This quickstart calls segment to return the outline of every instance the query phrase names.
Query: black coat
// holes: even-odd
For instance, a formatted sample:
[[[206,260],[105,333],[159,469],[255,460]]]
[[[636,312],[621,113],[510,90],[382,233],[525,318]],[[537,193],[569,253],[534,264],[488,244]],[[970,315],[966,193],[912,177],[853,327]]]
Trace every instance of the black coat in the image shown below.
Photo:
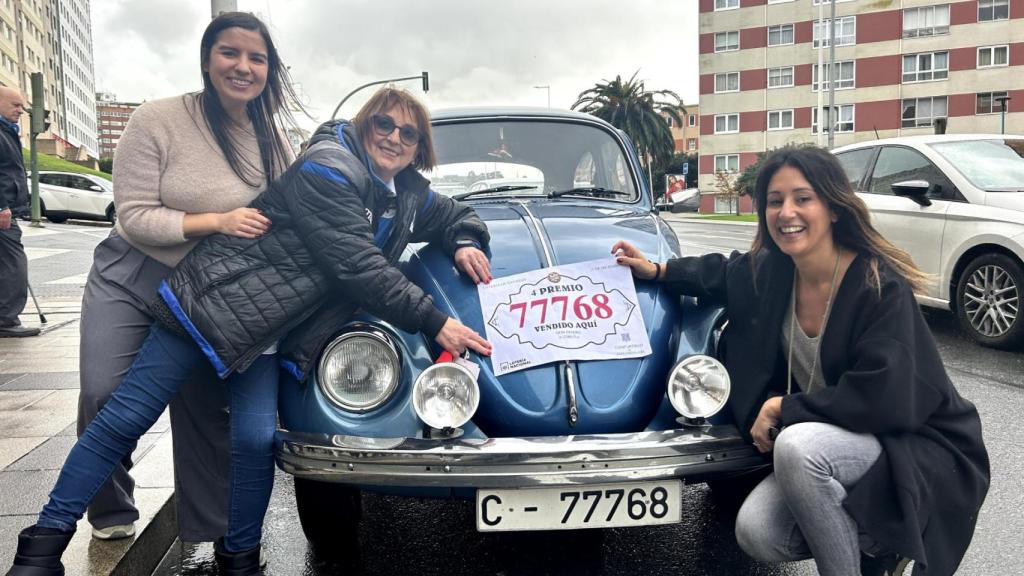
[[[410,167],[396,176],[396,211],[387,241],[379,248],[374,242],[374,234],[388,205],[390,191],[374,174],[352,126],[341,121],[324,123],[315,133],[307,150],[290,168],[251,204],[271,220],[271,230],[254,240],[219,234],[206,237],[183,259],[162,286],[154,314],[168,325],[180,324],[198,344],[222,377],[243,369],[271,345],[285,339],[279,347],[287,368],[301,380],[325,342],[356,309],[363,309],[407,331],[435,336],[448,318],[423,291],[393,266],[409,242],[436,241],[451,254],[466,241],[472,241],[485,250],[489,237],[484,224],[469,207],[431,191],[426,180]]]
[[[869,281],[867,259],[859,255],[848,269],[838,289],[821,344],[821,361],[826,387],[810,393],[796,392],[782,400],[782,425],[813,421],[833,424],[858,433],[874,433],[884,449],[881,457],[850,491],[844,505],[860,528],[882,545],[916,561],[914,574],[953,575],[970,543],[978,513],[988,489],[990,476],[988,456],[983,444],[980,419],[974,406],[959,395],[948,377],[931,334],[908,284],[884,264],[879,264],[881,291]],[[765,399],[786,392],[786,362],[782,352],[782,326],[793,284],[793,263],[789,257],[772,252],[760,256],[755,274],[749,254],[734,253],[729,259],[717,254],[673,260],[667,266],[666,277],[680,292],[724,304],[730,321],[723,335],[723,361],[734,383],[731,404],[742,433],[746,436]]]
[[[13,215],[21,215],[26,213],[29,200],[29,192],[20,139],[9,127],[0,122],[0,210],[11,208]]]

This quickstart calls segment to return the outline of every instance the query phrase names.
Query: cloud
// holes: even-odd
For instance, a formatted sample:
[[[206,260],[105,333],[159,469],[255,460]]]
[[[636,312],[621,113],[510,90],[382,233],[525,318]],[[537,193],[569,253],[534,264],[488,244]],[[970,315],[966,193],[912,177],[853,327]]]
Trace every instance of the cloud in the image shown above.
[[[634,0],[628,3],[610,0],[518,0],[510,3],[493,0],[346,0],[239,1],[239,8],[255,12],[270,25],[276,44],[317,119],[325,119],[344,95],[359,85],[384,78],[430,73],[431,91],[423,97],[430,107],[509,104],[545,106],[548,93],[533,86],[550,85],[551,104],[556,107],[569,108],[579,93],[599,81],[639,71],[650,89],[671,89],[693,103],[697,97],[697,0]],[[197,44],[209,12],[209,2],[193,0],[93,0],[97,53],[96,66],[99,85],[128,100],[170,95],[198,88]],[[352,98],[340,115],[351,115],[371,92],[367,90]],[[417,82],[401,84],[419,92]]]

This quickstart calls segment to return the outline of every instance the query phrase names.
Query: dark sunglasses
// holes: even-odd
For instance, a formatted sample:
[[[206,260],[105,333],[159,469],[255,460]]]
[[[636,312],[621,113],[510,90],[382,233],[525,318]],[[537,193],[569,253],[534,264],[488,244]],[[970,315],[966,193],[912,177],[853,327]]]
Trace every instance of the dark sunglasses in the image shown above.
[[[419,143],[421,136],[420,130],[408,124],[398,126],[392,118],[386,115],[380,114],[376,114],[371,117],[372,124],[375,132],[380,136],[388,137],[397,127],[399,131],[399,137],[402,143],[408,146],[413,146]]]

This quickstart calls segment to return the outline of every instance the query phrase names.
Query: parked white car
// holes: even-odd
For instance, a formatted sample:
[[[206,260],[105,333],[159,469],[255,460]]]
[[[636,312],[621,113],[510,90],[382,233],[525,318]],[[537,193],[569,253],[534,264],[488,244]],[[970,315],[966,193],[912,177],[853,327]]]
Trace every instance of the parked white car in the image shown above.
[[[1024,286],[1024,136],[969,134],[913,136],[870,141],[839,147],[832,151],[844,166],[852,184],[871,210],[874,224],[886,238],[909,253],[917,265],[936,279],[927,294],[918,297],[923,305],[954,310],[963,329],[979,344],[1000,348],[1020,348],[1024,340],[1024,320],[1019,312]]]
[[[116,222],[116,211],[114,206],[112,181],[91,174],[51,171],[39,171],[40,213],[52,222],[60,223],[70,218],[106,221]]]

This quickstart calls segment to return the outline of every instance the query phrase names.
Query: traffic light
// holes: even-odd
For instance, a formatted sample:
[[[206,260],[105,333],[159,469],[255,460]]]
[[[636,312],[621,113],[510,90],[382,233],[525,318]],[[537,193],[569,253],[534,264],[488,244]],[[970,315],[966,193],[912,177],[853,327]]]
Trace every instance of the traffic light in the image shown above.
[[[41,113],[37,113],[37,109],[34,108],[31,113],[31,128],[32,132],[37,134],[44,133],[49,129],[50,124],[50,110],[41,109]]]
[[[37,72],[31,74],[32,98],[32,107],[30,112],[31,118],[31,131],[34,135],[46,132],[50,124],[49,119],[50,111],[45,109],[44,99],[45,93],[43,85],[43,78],[42,73]]]

